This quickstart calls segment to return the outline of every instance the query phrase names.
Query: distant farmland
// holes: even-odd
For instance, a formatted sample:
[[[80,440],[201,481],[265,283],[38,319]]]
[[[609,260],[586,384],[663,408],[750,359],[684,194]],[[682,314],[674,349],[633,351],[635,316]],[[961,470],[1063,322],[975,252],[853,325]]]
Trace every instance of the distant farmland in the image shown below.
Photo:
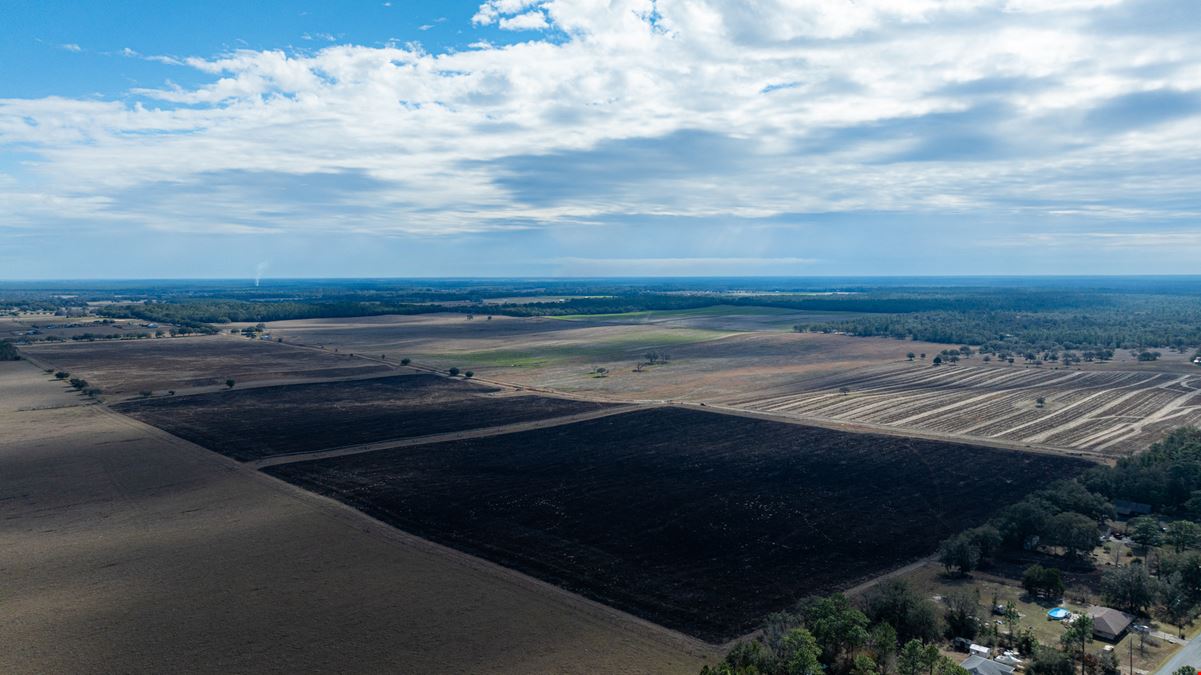
[[[391,369],[383,364],[317,350],[295,348],[265,341],[221,336],[148,339],[132,341],[104,341],[60,344],[42,343],[22,347],[22,351],[40,361],[83,377],[103,389],[106,394],[135,394],[142,390],[158,391],[220,385],[229,377],[240,383],[357,376],[385,372]]]
[[[799,380],[794,384],[726,398],[721,403],[753,410],[846,422],[891,426],[928,432],[1002,440],[1018,443],[1110,453],[1143,448],[1173,427],[1201,424],[1201,372],[1169,373],[1151,371],[1093,370],[1089,371],[1013,366],[933,366],[918,364],[901,364],[884,367],[859,369],[827,377]]]
[[[984,521],[993,512],[1053,479],[1075,475],[1089,464],[1075,459],[935,441],[847,432],[680,408],[659,408],[535,430],[268,467],[265,472],[340,500],[407,531],[511,567],[662,624],[715,642],[750,631],[767,613],[787,607],[802,596],[843,588],[928,554],[949,534]]]
[[[426,374],[417,374],[350,381],[255,388],[179,397],[130,401],[113,407],[118,411],[233,458],[245,461],[281,454],[300,453],[364,443],[474,429],[576,414],[601,409],[605,404],[530,395],[492,396],[498,388]]]

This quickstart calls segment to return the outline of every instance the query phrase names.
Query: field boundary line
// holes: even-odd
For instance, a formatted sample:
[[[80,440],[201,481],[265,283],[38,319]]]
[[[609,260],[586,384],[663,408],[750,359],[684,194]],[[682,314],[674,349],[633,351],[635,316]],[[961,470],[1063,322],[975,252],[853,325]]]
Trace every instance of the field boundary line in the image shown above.
[[[835,419],[776,413],[739,408],[726,405],[672,401],[673,405],[707,410],[718,413],[736,415],[772,421],[811,426],[852,433],[866,433],[929,440],[1030,453],[1075,457],[1102,464],[1110,463],[1115,458],[1091,451],[1021,443],[991,438],[958,436],[953,434],[934,433],[919,429],[901,428]]]
[[[432,434],[410,438],[391,439],[321,450],[278,455],[245,462],[242,464],[258,469],[286,464],[318,460],[442,442],[490,437],[559,426],[621,414],[665,406],[654,404],[633,404],[600,409],[577,414],[468,430]]]
[[[177,449],[205,459],[232,473],[247,477],[261,485],[301,502],[320,514],[340,521],[347,526],[369,536],[377,536],[390,543],[438,557],[448,563],[489,575],[492,581],[535,593],[541,599],[576,612],[590,620],[625,631],[632,639],[671,645],[695,654],[719,660],[733,644],[734,640],[721,644],[711,643],[618,609],[529,575],[453,548],[425,539],[377,519],[351,506],[259,471],[247,463],[243,463],[153,426],[122,414],[101,404],[96,409]]]

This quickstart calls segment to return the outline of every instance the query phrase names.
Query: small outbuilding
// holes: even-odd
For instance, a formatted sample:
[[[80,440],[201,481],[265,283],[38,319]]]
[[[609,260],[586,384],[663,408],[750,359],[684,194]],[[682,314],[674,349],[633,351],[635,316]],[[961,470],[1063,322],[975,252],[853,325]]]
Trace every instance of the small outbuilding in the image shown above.
[[[1011,675],[1015,671],[1014,667],[991,660],[978,655],[971,655],[959,665],[973,675]]]
[[[1099,639],[1109,641],[1117,641],[1125,634],[1133,621],[1133,616],[1112,608],[1098,606],[1094,606],[1088,609],[1087,615],[1093,619],[1093,636]]]

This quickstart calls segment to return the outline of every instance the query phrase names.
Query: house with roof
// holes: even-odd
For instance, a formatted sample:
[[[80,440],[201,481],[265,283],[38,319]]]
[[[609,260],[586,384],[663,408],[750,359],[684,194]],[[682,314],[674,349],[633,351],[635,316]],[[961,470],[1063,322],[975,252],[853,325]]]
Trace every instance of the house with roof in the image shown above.
[[[1015,671],[1014,667],[997,662],[979,655],[973,654],[963,661],[960,665],[972,675],[1011,675]]]
[[[1112,501],[1117,515],[1124,517],[1138,514],[1143,515],[1150,514],[1152,510],[1151,505],[1144,503],[1120,499],[1116,499]]]
[[[1093,621],[1093,635],[1098,639],[1108,641],[1117,641],[1125,634],[1133,621],[1133,617],[1127,613],[1111,608],[1099,606],[1093,606],[1086,612]]]

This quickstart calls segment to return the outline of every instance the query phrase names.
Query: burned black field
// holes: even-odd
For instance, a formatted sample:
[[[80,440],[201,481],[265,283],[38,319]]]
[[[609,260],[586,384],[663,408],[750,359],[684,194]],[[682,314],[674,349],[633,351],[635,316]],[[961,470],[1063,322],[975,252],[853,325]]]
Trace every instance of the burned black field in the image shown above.
[[[114,406],[118,411],[243,462],[281,454],[300,453],[371,442],[490,427],[582,413],[600,409],[605,404],[537,396],[488,396],[500,390],[491,387],[427,374],[418,374],[341,382],[265,387],[180,397],[132,401]]]
[[[1082,460],[919,439],[852,433],[679,408],[659,408],[504,435],[417,446],[269,467],[267,473],[342,501],[409,532],[516,569],[661,624],[715,642],[751,631],[767,613],[787,607],[802,596],[843,588],[932,552],[940,541],[1054,479],[1072,476],[1090,465]]]

